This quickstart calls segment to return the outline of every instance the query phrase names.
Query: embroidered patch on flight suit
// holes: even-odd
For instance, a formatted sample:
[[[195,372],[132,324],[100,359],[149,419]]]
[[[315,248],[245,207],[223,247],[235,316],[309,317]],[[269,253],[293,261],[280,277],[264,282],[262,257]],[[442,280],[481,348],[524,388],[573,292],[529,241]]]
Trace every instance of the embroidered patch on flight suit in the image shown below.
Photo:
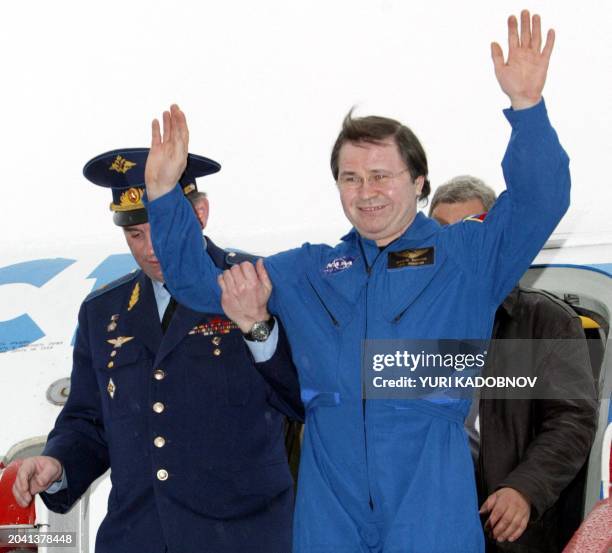
[[[322,271],[325,274],[332,274],[343,271],[350,268],[355,260],[355,257],[346,256],[335,259],[326,264]]]
[[[215,317],[210,319],[207,323],[197,325],[188,332],[189,335],[198,335],[209,336],[217,334],[228,334],[233,330],[239,328],[237,324],[228,319],[220,317]]]
[[[408,267],[415,267],[435,264],[434,263],[434,246],[415,249],[409,249],[397,252],[389,252],[387,267],[389,269],[394,269]]]
[[[463,221],[475,222],[482,223],[486,217],[487,213],[487,212],[477,215],[472,215],[464,218]]]

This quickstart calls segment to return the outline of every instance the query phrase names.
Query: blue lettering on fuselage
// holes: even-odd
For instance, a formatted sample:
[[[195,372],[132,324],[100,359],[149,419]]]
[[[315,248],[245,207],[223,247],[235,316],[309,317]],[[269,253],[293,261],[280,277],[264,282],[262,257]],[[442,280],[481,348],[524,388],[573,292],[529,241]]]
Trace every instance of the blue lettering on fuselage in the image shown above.
[[[12,284],[28,284],[40,288],[75,262],[74,259],[55,258],[51,259],[41,259],[18,263],[0,268],[0,286]],[[26,312],[17,317],[4,321],[0,321],[0,353],[26,346],[47,335]],[[94,269],[87,278],[96,279],[91,290],[95,290],[129,272],[137,266],[131,254],[114,254],[109,256]]]

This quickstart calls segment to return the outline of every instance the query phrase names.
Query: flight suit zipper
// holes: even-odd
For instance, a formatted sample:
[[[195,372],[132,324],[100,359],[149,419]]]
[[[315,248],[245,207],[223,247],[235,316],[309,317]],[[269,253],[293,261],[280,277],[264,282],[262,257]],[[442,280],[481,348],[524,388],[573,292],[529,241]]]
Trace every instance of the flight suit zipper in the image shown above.
[[[366,419],[366,397],[365,378],[362,382],[362,405],[363,421],[364,443],[365,452],[366,472],[368,487],[368,501],[371,512],[374,510],[374,505],[370,483],[368,445],[368,437]],[[359,245],[363,258],[367,276],[365,294],[365,318],[364,339],[368,340],[368,309],[369,287],[369,283],[373,267],[384,250],[380,250],[374,259],[373,264],[369,266],[361,240],[359,240]],[[362,358],[362,367],[364,361]]]

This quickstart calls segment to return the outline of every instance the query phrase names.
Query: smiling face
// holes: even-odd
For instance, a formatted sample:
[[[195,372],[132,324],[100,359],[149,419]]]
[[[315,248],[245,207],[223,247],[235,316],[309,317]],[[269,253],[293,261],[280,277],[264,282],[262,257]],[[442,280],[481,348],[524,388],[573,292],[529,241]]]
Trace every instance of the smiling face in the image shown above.
[[[126,240],[131,252],[137,263],[146,275],[152,279],[161,282],[164,280],[160,264],[156,257],[152,244],[149,223],[123,227],[123,229]]]
[[[422,176],[413,181],[394,140],[390,138],[376,143],[362,142],[345,142],[340,149],[338,157],[338,183],[347,175],[355,175],[363,183],[357,186],[348,186],[338,185],[342,204],[345,215],[363,237],[376,241],[378,246],[385,246],[403,234],[416,217],[417,203],[424,181]],[[375,183],[375,175],[396,175],[382,185]]]

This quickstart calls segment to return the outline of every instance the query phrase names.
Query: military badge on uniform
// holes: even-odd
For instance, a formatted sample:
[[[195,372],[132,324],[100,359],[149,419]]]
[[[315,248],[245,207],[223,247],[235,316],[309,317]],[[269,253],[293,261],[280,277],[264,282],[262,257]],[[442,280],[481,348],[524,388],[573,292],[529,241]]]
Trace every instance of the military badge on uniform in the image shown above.
[[[355,257],[346,256],[335,259],[326,264],[326,266],[321,270],[325,274],[331,274],[343,271],[350,268],[355,260]]]
[[[113,378],[110,378],[107,387],[107,391],[109,395],[113,400],[115,392],[116,391],[116,387],[112,379]]]
[[[129,302],[128,307],[128,311],[129,311],[137,304],[139,300],[140,288],[140,284],[137,282],[132,292]]]
[[[115,348],[120,348],[126,343],[134,339],[134,337],[124,336],[120,336],[118,337],[113,339],[109,339],[108,338],[107,343],[111,344]]]
[[[112,369],[114,366],[114,359],[117,354],[117,349],[122,347],[126,343],[134,339],[134,337],[124,336],[118,336],[117,338],[109,339],[108,338],[107,343],[113,345],[113,349],[110,353],[110,358],[111,358],[107,364],[107,369]]]
[[[99,186],[111,188],[113,201],[110,206],[115,224],[122,227],[144,224],[148,221],[148,216],[142,200],[145,192],[145,180],[144,175],[149,148],[122,148],[103,153],[89,160],[83,169],[84,176],[91,182]],[[220,164],[213,160],[193,154],[188,154],[187,166],[179,181],[185,195],[197,190],[196,178],[214,173],[220,170]]]
[[[394,269],[408,267],[415,267],[434,264],[434,246],[430,247],[427,247],[415,249],[409,249],[397,252],[389,252],[387,267],[389,269]]]
[[[216,317],[209,319],[208,323],[196,325],[187,333],[190,335],[198,335],[209,336],[217,334],[228,334],[233,330],[239,328],[237,324],[228,319],[220,317]]]
[[[113,314],[111,317],[110,322],[107,327],[107,332],[112,332],[116,330],[117,326],[117,322],[119,318],[119,314]]]
[[[128,210],[136,208],[143,206],[142,199],[144,193],[144,189],[140,188],[133,187],[120,194],[119,204],[117,207],[115,204],[116,209],[121,210]]]
[[[118,154],[112,163],[109,168],[110,171],[115,171],[124,174],[131,169],[137,165],[135,162],[132,162]]]

